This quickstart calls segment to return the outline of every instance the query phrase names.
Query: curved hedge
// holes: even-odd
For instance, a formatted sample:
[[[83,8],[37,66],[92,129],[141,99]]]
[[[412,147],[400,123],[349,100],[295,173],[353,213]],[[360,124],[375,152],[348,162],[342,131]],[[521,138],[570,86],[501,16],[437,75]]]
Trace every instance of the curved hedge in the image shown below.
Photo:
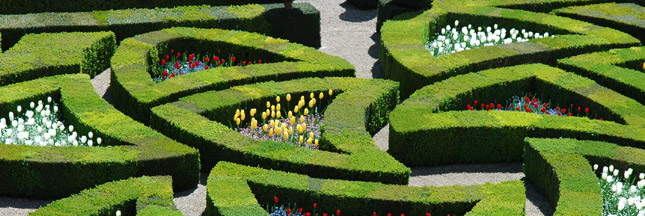
[[[114,34],[110,32],[96,32],[94,33],[55,33],[29,34],[25,36],[13,47],[0,55],[0,86],[22,81],[34,79],[39,77],[70,73],[83,73],[88,74],[92,77],[109,67],[109,58],[113,55],[116,48],[116,43]]]
[[[262,167],[306,174],[316,177],[336,178],[367,181],[377,181],[386,183],[407,184],[411,170],[378,148],[370,136],[386,124],[389,112],[398,102],[398,86],[395,82],[380,80],[366,80],[354,78],[308,78],[281,82],[269,82],[235,87],[220,91],[211,91],[182,98],[177,102],[162,105],[152,109],[151,126],[179,141],[200,149],[202,157],[202,170],[209,170],[219,161],[228,161]],[[257,104],[290,93],[296,96],[311,92],[327,92],[328,88],[339,94],[327,108],[324,121],[321,148],[327,150],[313,150],[273,141],[262,141],[247,137],[222,124],[228,122],[229,116],[239,108],[254,108],[248,104]]]
[[[309,206],[313,203],[318,202],[317,211],[334,212],[339,208],[342,215],[371,215],[375,212],[380,215],[404,213],[410,215],[423,215],[428,212],[434,215],[523,215],[525,206],[525,190],[522,181],[510,181],[494,184],[489,183],[475,186],[414,187],[367,182],[313,178],[305,175],[282,172],[247,166],[226,162],[219,162],[210,173],[207,185],[207,203],[205,215],[266,215],[270,214],[258,204],[268,202],[275,196],[279,197],[282,203],[296,203],[300,206]]]
[[[362,9],[373,9],[377,8],[377,6],[378,0],[347,0],[347,2],[348,2],[354,6],[359,8]]]
[[[557,206],[555,215],[601,215],[603,211],[603,201],[598,180],[602,169],[598,169],[595,174],[591,168],[591,164],[600,164],[600,166],[612,164],[622,171],[632,167],[636,173],[645,172],[645,150],[628,147],[622,147],[612,143],[593,141],[569,139],[547,139],[525,138],[524,167],[527,179],[534,183],[541,191],[545,193],[552,206]]]
[[[304,77],[347,76],[354,76],[355,71],[353,66],[347,61],[341,58],[325,54],[314,49],[280,39],[273,38],[253,33],[214,29],[178,28],[173,28],[144,34],[124,40],[112,59],[112,85],[110,89],[117,108],[136,119],[145,123],[149,121],[151,107],[175,100],[180,97],[202,91],[227,88],[231,86],[261,81],[282,80]],[[220,49],[251,53],[253,55],[275,58],[278,62],[267,64],[258,64],[242,67],[215,68],[185,75],[158,84],[154,83],[151,77],[151,72],[159,57],[160,53],[168,53],[174,46],[203,51]]]
[[[457,4],[449,1],[435,1],[432,9],[406,20],[391,20],[386,22],[381,29],[381,45],[379,57],[386,78],[401,82],[401,90],[402,98],[406,98],[416,90],[426,85],[434,83],[456,75],[478,70],[496,67],[535,62],[554,62],[559,58],[607,48],[627,47],[640,44],[639,40],[625,33],[609,28],[605,28],[580,21],[552,15],[519,10],[491,7],[480,1],[479,6],[468,6],[469,2]],[[531,39],[527,42],[483,47],[441,56],[435,57],[425,48],[425,44],[435,32],[447,23],[452,23],[455,19],[474,26],[498,24],[504,27],[527,28],[532,31],[546,31],[559,36],[554,38]]]
[[[116,210],[120,210],[124,215],[184,215],[174,206],[173,199],[172,182],[170,177],[166,176],[157,176],[153,177],[143,176],[145,177],[131,178],[124,180],[111,182],[100,185],[94,188],[84,190],[79,193],[66,198],[55,201],[45,206],[30,214],[31,215],[73,215],[77,216],[86,215],[115,215]]]
[[[457,163],[521,161],[523,141],[524,137],[569,137],[608,141],[634,146],[645,147],[645,107],[636,101],[619,94],[583,77],[541,64],[534,64],[487,70],[458,76],[425,87],[419,90],[395,109],[390,116],[390,124],[389,153],[406,165],[431,165]],[[573,104],[599,111],[599,116],[607,117],[608,121],[591,120],[586,118],[543,115],[521,112],[499,111],[454,111],[463,109],[475,99],[504,101],[511,97],[531,91],[539,93],[542,98],[550,99],[553,104]]]
[[[620,3],[610,2],[612,3],[607,3],[579,6],[575,6],[557,9],[551,12],[558,15],[591,22],[599,25],[612,27],[630,34],[642,41],[645,41],[645,35],[642,33],[645,32],[645,7],[639,5],[635,3]]]
[[[376,27],[376,31],[380,33],[380,30],[384,22],[397,16],[404,13],[416,11],[417,9],[405,7],[398,4],[392,0],[378,0],[377,19]]]
[[[613,49],[608,51],[585,54],[558,60],[558,67],[571,71],[594,80],[600,84],[645,104],[645,83],[641,82],[645,79],[645,74],[639,69],[645,61],[645,47],[631,47],[624,49]]]
[[[84,11],[107,10],[116,9],[139,8],[148,8],[169,7],[195,5],[208,5],[212,6],[229,5],[257,4],[276,3],[281,3],[281,0],[168,0],[164,1],[142,0],[137,1],[117,0],[95,0],[84,2],[82,5],[77,2],[69,0],[5,0],[0,3],[0,14],[20,14],[29,13],[52,12],[71,12]]]
[[[66,13],[44,13],[13,15],[0,15],[0,32],[3,36],[2,51],[14,45],[25,33],[63,32],[82,31],[86,32],[99,31],[110,31],[114,32],[118,41],[139,34],[177,26],[230,29],[255,32],[286,39],[309,46],[320,47],[320,15],[318,10],[309,3],[296,3],[293,10],[285,10],[283,4],[267,4],[261,5],[255,4],[235,6],[186,6],[171,8],[141,9],[130,9]]]

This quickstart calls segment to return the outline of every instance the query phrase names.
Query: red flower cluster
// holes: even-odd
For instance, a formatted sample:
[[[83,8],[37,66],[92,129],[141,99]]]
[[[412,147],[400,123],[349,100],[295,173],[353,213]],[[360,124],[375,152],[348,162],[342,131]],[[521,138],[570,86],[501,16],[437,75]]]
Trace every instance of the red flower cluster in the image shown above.
[[[565,116],[583,116],[591,118],[590,115],[590,110],[587,106],[583,109],[580,105],[575,109],[573,104],[570,104],[569,109],[559,107],[551,108],[548,103],[541,102],[536,98],[531,99],[527,96],[521,99],[515,97],[506,107],[499,104],[490,103],[490,104],[481,103],[477,100],[473,100],[473,107],[471,104],[467,104],[466,109],[470,111],[477,110],[477,107],[480,107],[480,110],[485,110],[490,111],[494,110],[511,111],[522,111],[532,113],[552,115]],[[594,114],[594,119],[598,119],[598,113]],[[599,120],[603,121],[603,118],[599,118]]]
[[[221,50],[216,51],[218,55],[206,55],[202,57],[198,55],[194,54],[183,55],[179,52],[175,53],[174,49],[170,49],[170,55],[166,55],[160,59],[160,68],[162,72],[160,77],[156,78],[158,82],[181,75],[202,70],[207,70],[215,67],[226,66],[224,67],[237,66],[246,66],[254,64],[263,64],[261,59],[254,63],[254,61],[247,61],[237,62],[236,56],[231,56],[227,58],[220,57]]]

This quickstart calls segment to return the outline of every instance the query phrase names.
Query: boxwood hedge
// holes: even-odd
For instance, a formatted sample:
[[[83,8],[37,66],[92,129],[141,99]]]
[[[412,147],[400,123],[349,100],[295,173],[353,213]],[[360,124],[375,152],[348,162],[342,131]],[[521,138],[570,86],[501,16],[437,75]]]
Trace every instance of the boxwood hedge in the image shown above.
[[[613,49],[608,51],[585,54],[580,55],[558,60],[558,67],[571,71],[594,80],[600,84],[645,104],[645,84],[641,80],[645,80],[645,76],[641,68],[644,61],[645,63],[645,47],[631,47],[623,49]]]
[[[566,137],[615,142],[624,145],[645,147],[645,134],[643,128],[645,121],[645,107],[636,101],[599,85],[593,81],[572,73],[541,64],[533,64],[488,70],[457,76],[425,87],[419,90],[395,109],[390,116],[389,153],[404,164],[413,166],[458,163],[521,161],[523,141],[524,137]],[[602,121],[579,117],[567,117],[520,112],[500,111],[462,111],[476,99],[487,101],[505,101],[512,96],[519,96],[528,92],[538,93],[541,98],[550,100],[552,105],[568,105],[572,103],[582,107],[586,107],[611,121]]]
[[[172,175],[175,189],[181,190],[195,187],[198,181],[199,171],[199,151],[177,142],[120,113],[93,91],[88,74],[76,74],[47,77],[0,87],[0,112],[5,114],[19,105],[27,107],[29,103],[52,95],[59,102],[66,125],[74,125],[79,134],[85,134],[92,130],[97,137],[103,137],[104,147],[47,147],[16,145],[0,145],[0,183],[0,194],[4,195],[37,198],[56,198],[63,197],[106,182],[140,175]]]
[[[645,32],[645,7],[642,6],[635,3],[618,3],[612,2],[608,3],[596,4],[580,6],[575,6],[557,9],[551,12],[560,16],[564,16],[595,23],[602,26],[609,26],[630,34],[642,41],[645,41],[645,35],[642,33]]]
[[[215,29],[177,28],[172,28],[140,35],[122,41],[112,61],[111,93],[118,109],[138,120],[147,123],[149,119],[150,108],[157,105],[173,101],[180,97],[199,92],[215,89],[223,89],[235,85],[272,80],[285,80],[302,77],[347,76],[354,76],[355,71],[353,66],[347,61],[341,58],[325,54],[314,49],[280,39],[273,38],[253,33]],[[151,75],[162,53],[168,53],[173,48],[177,50],[186,49],[197,52],[221,49],[233,53],[247,53],[251,56],[273,59],[271,64],[255,64],[250,66],[240,67],[215,68],[185,75],[156,84],[152,80]]]
[[[39,77],[70,73],[84,73],[93,77],[98,73],[109,67],[109,59],[113,55],[116,48],[114,34],[110,32],[95,32],[91,33],[53,33],[29,34],[25,36],[13,47],[0,55],[0,86],[22,81],[35,79]]]
[[[546,195],[552,206],[556,207],[555,215],[601,215],[603,211],[603,201],[600,187],[598,183],[602,168],[594,172],[591,164],[608,165],[612,164],[621,170],[634,169],[635,173],[645,172],[645,150],[628,147],[624,147],[611,143],[595,141],[568,139],[554,139],[526,138],[524,148],[524,168],[527,179],[532,182],[540,191]]]
[[[419,9],[405,7],[398,4],[392,0],[378,0],[377,17],[376,31],[379,32],[384,22],[387,20],[394,18],[394,17],[404,13],[411,12],[418,10]]]
[[[379,57],[386,78],[401,82],[401,90],[402,98],[406,98],[416,90],[424,86],[453,76],[471,71],[503,66],[536,62],[554,63],[559,58],[603,49],[634,46],[640,44],[639,40],[625,33],[609,28],[602,27],[568,18],[547,14],[528,11],[494,7],[489,5],[505,6],[501,3],[510,1],[496,1],[492,3],[481,1],[467,1],[459,4],[449,1],[434,1],[432,9],[408,19],[386,21],[381,30],[381,45]],[[523,43],[515,43],[478,48],[442,56],[434,57],[424,46],[441,27],[451,23],[455,20],[475,26],[488,26],[495,24],[509,28],[525,29],[533,31],[546,32],[558,36],[554,38],[533,39]],[[516,6],[520,3],[534,1],[520,1]]]
[[[320,47],[320,15],[318,10],[309,3],[296,3],[293,10],[285,10],[282,4],[256,4],[233,6],[183,6],[171,8],[110,10],[87,12],[63,13],[43,13],[12,15],[0,15],[0,32],[3,37],[2,50],[6,50],[13,45],[25,34],[29,33],[81,31],[85,32],[100,31],[110,31],[114,32],[118,41],[135,35],[158,30],[175,26],[230,29],[255,32],[286,39],[309,46]]]
[[[117,0],[97,0],[87,1],[80,4],[74,1],[42,0],[5,0],[0,3],[0,14],[21,14],[28,13],[51,12],[69,12],[84,11],[107,10],[116,9],[139,8],[148,8],[169,7],[195,5],[209,5],[213,6],[230,5],[256,4],[277,3],[283,2],[280,0],[168,0],[164,1],[142,0],[137,1]]]
[[[377,147],[370,135],[377,131],[387,123],[389,111],[397,104],[398,86],[395,82],[380,80],[368,80],[353,78],[307,78],[281,82],[270,82],[234,87],[226,90],[205,92],[182,98],[175,102],[152,108],[151,126],[179,141],[200,149],[202,157],[202,170],[209,170],[219,161],[230,161],[243,164],[306,174],[316,177],[336,178],[367,181],[377,181],[386,183],[407,184],[411,170]],[[257,108],[263,102],[291,93],[296,98],[310,92],[327,92],[328,88],[339,94],[326,109],[322,137],[321,150],[314,150],[274,141],[262,141],[247,137],[229,128],[229,117],[233,115],[236,109]]]
[[[272,202],[274,196],[279,197],[279,205],[288,205],[296,203],[300,206],[310,206],[317,202],[317,211],[336,213],[337,209],[341,210],[341,215],[372,215],[374,212],[379,215],[384,215],[388,213],[414,215],[423,215],[428,212],[434,215],[523,215],[525,204],[525,190],[522,181],[510,181],[493,184],[488,183],[474,186],[412,187],[400,185],[390,185],[379,183],[315,178],[304,175],[241,165],[223,161],[218,163],[210,173],[207,185],[207,203],[205,215],[269,215],[259,203],[265,203]]]
[[[175,206],[173,202],[173,197],[172,182],[170,176],[144,176],[142,177],[134,178],[106,183],[90,189],[86,189],[77,194],[53,202],[44,207],[42,207],[29,215],[73,215],[77,216],[86,215],[114,215],[117,210],[121,211],[123,215],[183,215]]]
[[[377,6],[378,0],[347,0],[349,3],[361,9],[373,9],[377,8]]]

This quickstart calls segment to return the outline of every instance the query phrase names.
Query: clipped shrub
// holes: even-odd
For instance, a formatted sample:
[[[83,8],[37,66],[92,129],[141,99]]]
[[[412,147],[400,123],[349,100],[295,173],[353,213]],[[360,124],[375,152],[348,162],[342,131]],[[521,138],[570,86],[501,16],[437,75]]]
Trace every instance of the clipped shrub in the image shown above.
[[[283,4],[258,4],[223,6],[183,6],[171,8],[109,10],[86,12],[62,13],[39,13],[15,15],[0,15],[0,32],[3,38],[2,49],[6,50],[13,45],[24,35],[28,33],[59,32],[66,32],[81,31],[85,32],[102,31],[113,31],[118,41],[139,34],[176,26],[228,29],[255,32],[289,40],[293,42],[315,47],[320,47],[320,15],[318,10],[309,3],[296,3],[293,10],[285,10]]]
[[[625,145],[641,147],[645,145],[643,130],[645,107],[636,101],[619,94],[583,77],[541,64],[533,64],[487,70],[458,76],[425,87],[419,90],[395,109],[390,116],[389,154],[408,166],[434,165],[456,163],[487,163],[521,161],[523,141],[524,137],[567,137],[615,142]],[[463,110],[475,99],[480,98],[503,101],[519,92],[537,92],[550,99],[552,104],[568,105],[572,103],[598,111],[600,116],[605,116],[608,121],[593,120],[577,117],[568,117],[509,111],[456,111]]]
[[[314,49],[280,39],[273,38],[253,33],[214,29],[178,28],[173,28],[144,34],[122,41],[112,61],[111,93],[117,108],[123,112],[144,123],[148,123],[152,107],[175,100],[180,97],[199,92],[216,89],[223,89],[231,86],[256,82],[274,80],[285,80],[303,77],[345,76],[354,76],[355,71],[353,66],[347,61],[341,58],[325,54]],[[183,50],[192,50],[196,52],[215,51],[219,49],[232,53],[246,53],[251,56],[278,61],[270,64],[258,64],[242,67],[216,68],[192,73],[156,84],[151,78],[161,54],[169,53],[170,49]]]
[[[90,189],[86,189],[77,194],[53,202],[44,207],[42,207],[29,215],[115,215],[115,211],[119,211],[126,215],[183,215],[175,206],[173,202],[173,197],[172,182],[170,176],[154,176],[152,177],[145,176],[134,178],[106,183]]]
[[[347,0],[347,2],[348,2],[354,6],[359,8],[362,9],[373,9],[377,8],[377,6],[378,0]]]
[[[259,203],[267,203],[275,197],[279,197],[284,202],[297,202],[299,206],[309,206],[318,201],[318,210],[325,212],[335,212],[340,209],[341,215],[372,215],[374,212],[379,215],[384,215],[388,213],[412,215],[422,215],[429,213],[436,215],[519,215],[524,214],[525,199],[523,182],[519,181],[510,181],[493,184],[486,184],[473,186],[415,187],[368,182],[313,178],[305,175],[271,170],[255,167],[241,165],[223,161],[218,163],[210,173],[207,185],[207,203],[205,215],[269,215]]]
[[[375,181],[396,184],[407,184],[410,173],[409,169],[378,148],[370,136],[386,124],[389,112],[397,103],[398,86],[395,82],[380,80],[366,80],[354,78],[307,78],[281,82],[269,82],[235,87],[220,91],[210,91],[180,98],[179,101],[154,107],[152,111],[151,126],[179,141],[200,149],[202,157],[202,170],[212,169],[218,161],[230,161],[243,164],[306,174],[316,177],[323,177],[367,181]],[[293,103],[302,95],[312,92],[328,92],[329,88],[333,90],[335,97],[326,109],[320,150],[315,150],[275,141],[252,139],[228,127],[234,125],[230,119],[236,109],[254,108],[267,101],[289,93],[293,94]],[[284,107],[290,107],[295,104],[283,101]],[[250,122],[253,116],[246,116],[246,121]]]
[[[571,17],[572,18],[590,22],[603,26],[608,26],[628,33],[639,39],[641,42],[645,41],[645,35],[641,34],[645,31],[645,11],[643,10],[643,6],[636,3],[620,3],[613,2],[609,3],[594,4],[579,6],[574,6],[553,10],[551,13],[561,16]]]

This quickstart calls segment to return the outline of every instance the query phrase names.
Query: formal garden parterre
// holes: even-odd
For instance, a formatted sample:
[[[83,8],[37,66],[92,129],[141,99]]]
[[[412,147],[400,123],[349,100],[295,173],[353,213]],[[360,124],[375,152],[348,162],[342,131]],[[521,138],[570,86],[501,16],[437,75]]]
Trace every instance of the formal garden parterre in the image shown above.
[[[641,77],[645,70],[645,53],[642,46],[643,4],[635,0],[609,4],[598,0],[513,1],[499,0],[437,0],[433,1],[383,0],[347,1],[363,8],[378,7],[380,38],[379,60],[386,79],[358,79],[354,67],[346,60],[311,48],[320,46],[320,12],[310,4],[275,1],[204,1],[128,2],[117,0],[99,0],[77,5],[36,2],[0,2],[0,42],[0,142],[0,196],[59,199],[31,213],[37,215],[182,215],[172,199],[175,193],[197,187],[200,172],[208,174],[205,215],[526,215],[526,183],[533,184],[559,215],[645,215],[643,193],[645,186],[645,110]],[[412,167],[501,162],[522,162],[526,179],[467,186],[407,186]],[[91,79],[109,67],[111,73],[109,89],[111,104],[93,91]],[[381,151],[372,137],[386,125],[389,130],[388,151]]]

